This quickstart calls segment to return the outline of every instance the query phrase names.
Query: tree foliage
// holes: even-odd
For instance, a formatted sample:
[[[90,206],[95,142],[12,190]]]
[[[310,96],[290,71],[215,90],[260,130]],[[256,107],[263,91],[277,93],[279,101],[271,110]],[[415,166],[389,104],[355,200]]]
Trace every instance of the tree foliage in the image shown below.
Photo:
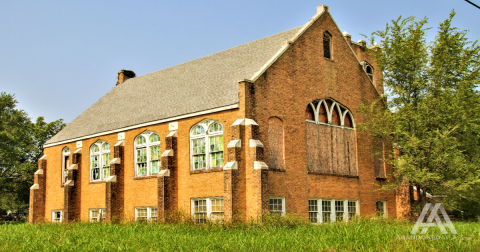
[[[452,11],[449,18],[439,24],[435,40],[431,42],[426,42],[426,33],[431,28],[426,28],[427,18],[417,20],[413,17],[404,18],[400,17],[387,25],[385,30],[372,33],[371,43],[374,44],[375,38],[380,38],[380,50],[374,54],[383,74],[383,84],[387,94],[375,101],[365,101],[361,112],[369,119],[359,127],[364,132],[373,136],[378,141],[391,144],[393,151],[386,151],[384,155],[385,162],[393,168],[390,175],[395,181],[394,186],[398,187],[407,183],[416,187],[422,204],[428,197],[435,196],[452,209],[464,210],[467,215],[480,214],[480,95],[477,88],[480,78],[480,48],[476,42],[468,41],[466,31],[453,27],[451,22],[456,12]]]
[[[37,161],[43,154],[43,144],[66,125],[61,119],[48,123],[44,122],[44,117],[38,117],[35,123],[32,123],[26,112],[16,108],[17,101],[13,95],[2,92],[0,95],[0,210],[23,210],[28,207],[29,193],[29,188],[33,183],[33,175],[37,168]]]

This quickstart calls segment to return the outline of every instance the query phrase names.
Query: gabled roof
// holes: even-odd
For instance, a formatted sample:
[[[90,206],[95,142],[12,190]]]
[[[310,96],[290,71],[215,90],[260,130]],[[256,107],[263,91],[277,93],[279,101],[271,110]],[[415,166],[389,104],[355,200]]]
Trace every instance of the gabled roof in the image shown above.
[[[250,79],[263,70],[284,46],[286,42],[297,34],[303,27],[299,27],[267,37],[182,64],[144,75],[129,79],[115,87],[70,123],[66,127],[45,143],[45,147],[69,142],[144,126],[150,124],[176,120],[185,116],[191,116],[229,109],[238,108],[238,81],[244,79]]]

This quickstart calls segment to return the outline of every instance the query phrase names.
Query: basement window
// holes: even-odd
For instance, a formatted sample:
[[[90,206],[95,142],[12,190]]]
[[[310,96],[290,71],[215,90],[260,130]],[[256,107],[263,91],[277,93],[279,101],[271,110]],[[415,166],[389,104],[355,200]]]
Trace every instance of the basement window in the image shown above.
[[[110,176],[110,146],[108,142],[101,140],[96,141],[90,148],[90,181],[100,181],[104,180]]]
[[[90,222],[96,222],[105,221],[105,208],[99,208],[95,209],[90,209]]]
[[[280,214],[281,215],[285,215],[286,211],[285,206],[285,197],[272,196],[271,198],[270,196],[270,213]]]
[[[377,216],[382,217],[386,217],[386,202],[384,201],[377,201],[376,204],[376,212]]]
[[[52,213],[52,223],[61,223],[63,220],[63,210],[53,210]]]
[[[158,173],[161,169],[161,160],[160,141],[160,137],[157,133],[150,131],[145,131],[137,136],[135,140],[135,176],[137,177],[153,175]]]
[[[193,126],[190,131],[191,147],[190,154],[191,152],[191,169],[192,171],[204,169],[220,168],[224,166],[224,150],[223,131],[223,127],[220,122],[211,120],[204,120]]]
[[[328,223],[338,221],[345,221],[352,220],[358,213],[358,200],[332,199],[317,199],[313,198],[308,200],[309,210],[309,218],[310,222],[315,223]]]
[[[209,198],[200,198],[192,199],[192,216],[194,220],[198,223],[204,223],[208,220],[215,222],[223,221],[224,217],[224,202],[223,197],[211,197]]]
[[[157,221],[158,215],[158,209],[156,206],[152,206],[150,207],[136,207],[135,210],[135,221],[145,221],[143,222],[150,221]]]
[[[68,168],[70,165],[70,149],[67,147],[65,147],[62,151],[62,185],[67,181],[68,173]]]

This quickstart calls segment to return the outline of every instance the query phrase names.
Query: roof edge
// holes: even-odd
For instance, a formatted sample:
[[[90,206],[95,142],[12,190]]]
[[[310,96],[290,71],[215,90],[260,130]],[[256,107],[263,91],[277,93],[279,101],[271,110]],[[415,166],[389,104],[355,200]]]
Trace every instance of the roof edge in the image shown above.
[[[69,143],[91,138],[110,134],[143,127],[157,124],[167,122],[173,121],[186,118],[218,112],[223,111],[239,108],[239,103],[230,105],[202,111],[191,113],[173,117],[153,121],[145,123],[138,124],[117,129],[102,132],[75,138],[57,142],[42,145],[44,148],[51,147],[67,143]]]

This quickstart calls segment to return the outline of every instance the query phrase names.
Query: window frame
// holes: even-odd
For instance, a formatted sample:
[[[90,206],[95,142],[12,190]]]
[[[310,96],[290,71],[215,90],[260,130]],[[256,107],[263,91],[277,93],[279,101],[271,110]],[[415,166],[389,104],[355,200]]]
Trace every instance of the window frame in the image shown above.
[[[212,216],[212,213],[222,213],[224,214],[225,201],[223,196],[218,196],[214,197],[209,197],[195,198],[191,198],[191,215],[194,221],[198,223],[204,223],[207,221],[217,221],[221,222],[225,219],[223,214],[221,218]],[[205,213],[206,213],[206,217],[205,221],[198,221],[195,217],[196,212],[195,211],[195,201],[199,201],[201,200],[205,200],[206,202],[206,207],[207,211]],[[222,205],[223,211],[213,211],[212,208],[212,201],[215,200],[222,200]],[[204,212],[197,212],[199,213],[203,213]]]
[[[217,168],[223,168],[225,164],[225,142],[223,137],[224,135],[223,124],[219,121],[206,119],[192,126],[190,130],[190,170],[192,171],[205,170]],[[205,167],[195,169],[194,154],[194,141],[202,138],[205,142]],[[222,136],[222,151],[210,151],[210,138],[217,136]],[[223,163],[221,166],[217,166],[211,167],[211,153],[222,153],[223,159]],[[221,131],[211,132],[210,127],[217,122],[222,128]],[[200,126],[204,128],[204,133],[202,134],[194,135],[193,133],[197,126]]]
[[[269,201],[269,211],[271,214],[280,213],[278,212],[272,212],[271,207],[272,204],[271,200],[280,199],[282,200],[282,205],[281,216],[285,216],[286,212],[286,205],[285,196],[270,196]]]
[[[103,222],[105,221],[106,213],[105,214],[106,209],[104,208],[93,208],[89,209],[89,221],[92,222]],[[93,211],[97,211],[95,210],[99,211],[99,215],[96,220],[92,219],[95,217],[92,217]]]
[[[327,31],[325,31],[322,36],[322,38],[323,54],[324,58],[328,59],[333,60],[333,47],[332,38],[333,38],[331,34]],[[325,52],[325,40],[326,42],[325,36],[329,37],[328,38],[329,53],[328,57],[326,57]]]
[[[136,207],[134,208],[135,216],[135,220],[136,222],[140,221],[144,221],[148,222],[157,221],[158,219],[158,207],[156,206],[142,206],[140,207]],[[147,211],[147,215],[146,220],[138,220],[138,210],[140,210],[141,209],[146,209]],[[156,211],[156,216],[152,216],[153,209],[157,210]],[[154,218],[156,219],[151,219]]]
[[[386,218],[387,216],[387,210],[386,201],[384,200],[377,200],[376,203],[376,216],[378,217],[382,217]],[[383,205],[382,214],[379,214],[379,212],[377,206],[378,202],[381,202]]]
[[[63,210],[52,210],[52,223],[62,223],[63,221]],[[55,218],[55,213],[60,213],[60,217],[58,221],[54,221],[58,218]]]
[[[161,154],[162,156],[161,147],[161,138],[159,133],[151,131],[145,131],[135,137],[134,142],[134,177],[143,177],[150,176],[158,174],[161,170]],[[145,174],[139,174],[137,166],[138,162],[137,155],[138,155],[137,150],[145,148],[146,154],[146,170]],[[159,154],[158,164],[159,162],[158,172],[152,173],[152,162],[151,158],[152,158],[151,148],[157,146],[159,147],[159,151],[158,156]],[[158,135],[159,140],[155,142],[151,142],[151,138],[154,134]],[[137,140],[141,137],[145,137],[145,143],[137,144]],[[152,161],[157,161],[156,159]]]
[[[70,152],[71,154],[70,148],[66,146],[62,150],[62,164],[61,179],[61,183],[63,186],[66,182],[68,177],[68,169],[71,164],[71,157]],[[67,164],[66,165],[65,158],[68,157],[69,163]],[[68,153],[64,152],[68,149]],[[65,174],[66,172],[66,176]]]
[[[104,174],[104,167],[107,167],[103,165],[103,156],[104,154],[108,154],[110,155],[108,161],[108,168],[111,170],[111,163],[110,165],[111,157],[111,150],[112,146],[106,141],[102,140],[99,140],[90,146],[89,151],[90,155],[89,162],[89,172],[90,182],[95,182],[104,181],[109,176],[105,177]],[[98,158],[97,160],[99,172],[99,179],[94,179],[93,173],[92,160],[93,156],[97,156]],[[109,147],[108,150],[104,150],[103,147],[107,143]],[[98,152],[93,152],[94,145],[98,148]],[[109,174],[110,176],[110,172],[109,170]]]
[[[374,70],[373,66],[366,61],[362,61],[361,63],[363,67],[363,69],[367,75],[367,77],[372,81],[370,82],[375,83],[374,80],[375,80],[374,75]],[[370,67],[372,72],[370,73],[368,73],[367,68]]]
[[[337,220],[337,212],[336,210],[337,202],[343,202],[343,211],[338,212],[343,212],[342,217],[342,221],[348,222],[353,217],[350,217],[351,212],[349,208],[349,203],[355,203],[355,216],[359,216],[359,200],[355,199],[345,199],[323,198],[308,198],[309,214],[309,221],[315,224],[319,224],[326,223],[326,224],[336,222]],[[310,201],[317,201],[317,211],[310,211]],[[330,212],[323,211],[323,202],[330,202]],[[330,221],[325,223],[323,213],[330,213]],[[311,213],[316,213],[317,217],[316,216],[316,221],[312,221]]]

